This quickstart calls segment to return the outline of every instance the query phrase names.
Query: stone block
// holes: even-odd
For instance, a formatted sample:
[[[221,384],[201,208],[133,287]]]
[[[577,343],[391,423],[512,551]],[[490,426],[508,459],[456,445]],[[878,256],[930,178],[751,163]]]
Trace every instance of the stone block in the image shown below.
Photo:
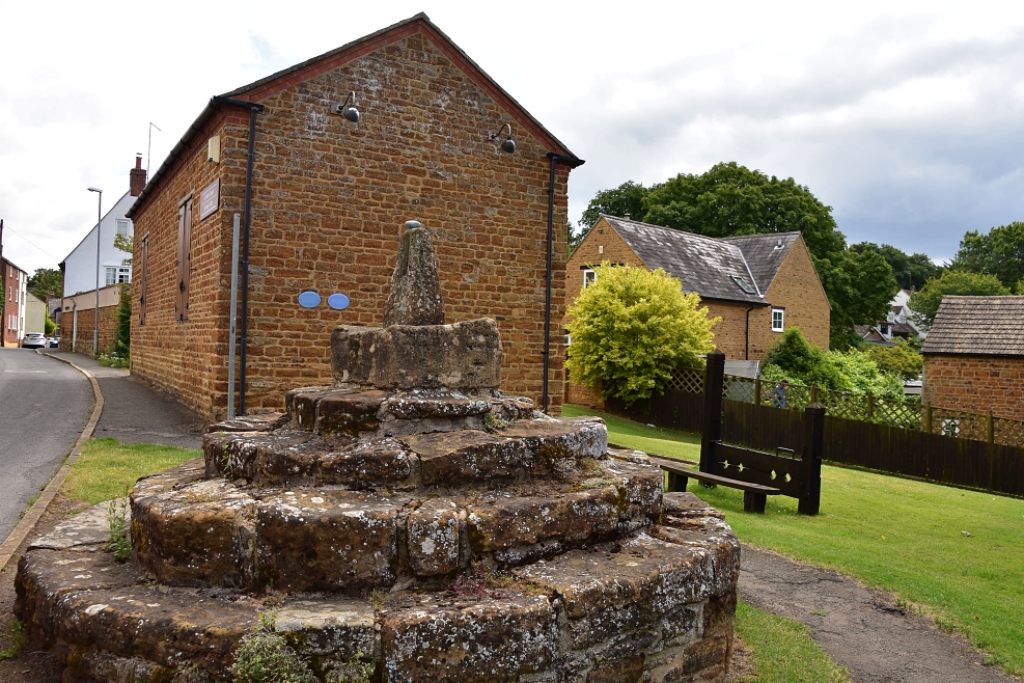
[[[332,369],[336,381],[386,389],[445,389],[458,390],[495,389],[500,385],[501,344],[496,323],[488,318],[449,325],[428,326],[394,325],[383,329],[340,326],[332,334]]]
[[[379,635],[374,627],[375,611],[372,605],[364,600],[340,597],[288,600],[275,614],[275,631],[283,636],[300,655],[323,656],[337,655],[345,659],[352,658],[359,652],[372,657],[379,657],[380,649]]]
[[[467,509],[467,517],[470,539],[475,552],[487,553],[547,542],[556,542],[570,545],[592,538],[605,536],[616,530],[619,519],[618,491],[613,485],[599,488],[547,497],[520,497],[501,492],[488,493]]]
[[[259,501],[256,514],[256,561],[259,584],[290,592],[388,587],[395,581],[397,566],[397,528],[398,510],[405,501],[377,494],[347,491],[296,490],[271,496]]]
[[[603,458],[608,448],[607,427],[600,418],[583,417],[560,420],[546,419],[516,421],[498,430],[501,435],[508,437],[522,439],[530,450],[535,453],[541,462],[548,463],[561,458],[585,458],[598,459]]]
[[[402,437],[401,441],[419,457],[421,481],[426,485],[454,485],[491,480],[520,478],[526,474],[533,463],[526,443],[521,440],[504,438],[483,432],[466,430],[467,431],[417,435]]]
[[[559,646],[559,629],[555,611],[545,596],[519,596],[499,600],[484,598],[462,605],[446,606],[428,598],[414,607],[387,611],[382,622],[382,644],[385,681],[444,681],[448,683],[470,683],[480,681],[515,681],[520,676],[544,670],[551,666]]]
[[[209,425],[206,430],[207,433],[220,432],[269,432],[284,426],[288,423],[289,417],[287,413],[271,412],[237,417]]]
[[[215,479],[157,492],[133,491],[131,498],[133,551],[141,567],[152,573],[161,581],[170,585],[187,586],[207,585],[242,588],[251,582],[251,548],[244,526],[253,515],[255,502],[252,497],[236,489],[223,479]]]
[[[407,523],[408,539],[408,552],[410,568],[417,576],[428,577],[452,574],[459,569],[460,548],[459,531],[461,511],[451,500],[443,498],[427,500],[409,515]]]
[[[418,468],[419,460],[398,440],[386,437],[358,441],[344,448],[333,449],[319,457],[315,478],[317,486],[341,485],[354,489],[378,486],[399,489],[414,488],[414,475]]]

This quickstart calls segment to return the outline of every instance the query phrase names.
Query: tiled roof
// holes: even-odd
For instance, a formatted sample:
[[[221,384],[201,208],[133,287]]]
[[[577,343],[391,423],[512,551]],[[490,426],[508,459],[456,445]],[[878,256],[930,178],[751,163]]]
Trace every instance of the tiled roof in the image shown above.
[[[762,293],[766,292],[771,285],[781,266],[789,254],[800,233],[795,232],[771,233],[723,238],[722,241],[737,245],[740,249]]]
[[[763,298],[764,286],[758,291],[755,277],[748,267],[743,253],[737,244],[692,233],[605,215],[604,219],[651,270],[660,268],[681,281],[684,291],[698,293],[702,298],[760,305],[767,305]],[[753,292],[745,292],[733,277],[740,278],[752,286]]]
[[[934,354],[1024,356],[1024,296],[945,296],[942,301],[923,347],[923,354]]]

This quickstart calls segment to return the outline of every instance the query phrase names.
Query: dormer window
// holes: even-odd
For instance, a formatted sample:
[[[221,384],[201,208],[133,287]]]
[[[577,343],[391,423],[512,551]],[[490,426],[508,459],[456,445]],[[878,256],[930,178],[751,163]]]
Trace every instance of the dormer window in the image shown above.
[[[739,276],[731,276],[733,280],[740,288],[744,292],[751,295],[756,294],[756,290],[743,278]]]

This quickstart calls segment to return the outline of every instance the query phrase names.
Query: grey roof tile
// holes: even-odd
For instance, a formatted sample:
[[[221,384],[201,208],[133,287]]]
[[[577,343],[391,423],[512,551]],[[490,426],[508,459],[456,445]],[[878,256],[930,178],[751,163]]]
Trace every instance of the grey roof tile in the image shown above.
[[[1014,356],[1024,355],[1024,296],[945,296],[942,301],[922,350],[926,354],[983,355]]]
[[[739,246],[726,241],[655,225],[604,215],[606,221],[651,270],[661,268],[681,281],[684,291],[698,293],[702,298],[765,305],[763,298],[758,295],[757,287]],[[754,287],[754,293],[746,293],[732,277],[740,278]]]

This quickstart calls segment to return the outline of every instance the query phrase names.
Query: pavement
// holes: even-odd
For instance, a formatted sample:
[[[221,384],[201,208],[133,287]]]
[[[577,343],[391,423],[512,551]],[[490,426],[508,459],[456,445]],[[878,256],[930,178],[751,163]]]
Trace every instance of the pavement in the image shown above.
[[[202,435],[207,423],[204,419],[157,389],[130,375],[129,370],[102,366],[91,356],[46,348],[39,353],[72,363],[92,374],[99,383],[105,404],[93,438],[113,438],[123,443],[134,444],[158,444],[193,449],[201,449]]]

